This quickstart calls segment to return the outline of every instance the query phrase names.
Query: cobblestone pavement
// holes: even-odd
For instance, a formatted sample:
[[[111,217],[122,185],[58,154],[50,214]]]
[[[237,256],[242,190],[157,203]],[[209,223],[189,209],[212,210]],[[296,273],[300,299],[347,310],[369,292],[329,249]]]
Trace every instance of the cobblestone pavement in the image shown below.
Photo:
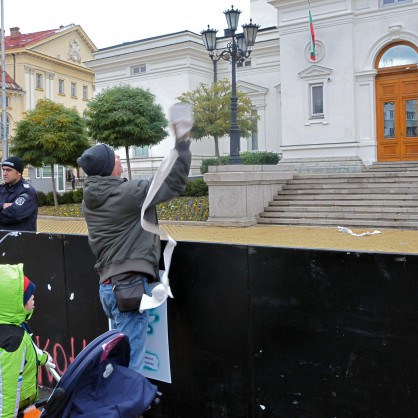
[[[384,252],[408,254],[418,254],[418,231],[412,230],[379,229],[379,234],[357,237],[339,231],[337,227],[309,227],[287,226],[270,226],[260,225],[248,227],[220,227],[194,222],[180,224],[173,222],[161,221],[161,228],[172,236],[176,241],[192,241],[255,245],[300,248],[334,249],[351,251]],[[74,218],[38,217],[38,233],[87,234],[87,228],[84,219]],[[355,233],[373,232],[374,229],[357,229],[353,229]]]

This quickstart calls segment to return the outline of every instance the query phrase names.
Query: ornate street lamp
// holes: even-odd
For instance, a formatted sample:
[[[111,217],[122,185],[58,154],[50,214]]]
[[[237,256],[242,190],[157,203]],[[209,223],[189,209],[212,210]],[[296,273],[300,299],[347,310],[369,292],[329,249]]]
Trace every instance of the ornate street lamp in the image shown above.
[[[209,27],[201,33],[204,45],[209,52],[209,56],[214,63],[221,59],[231,62],[232,70],[232,78],[231,83],[232,87],[231,98],[231,113],[230,136],[230,149],[229,164],[241,164],[239,153],[240,149],[240,134],[237,122],[237,108],[238,100],[236,90],[236,67],[238,62],[243,62],[251,55],[251,48],[255,43],[257,32],[260,26],[252,23],[251,18],[249,24],[242,25],[243,33],[236,34],[239,18],[241,11],[232,7],[224,12],[228,26],[228,33],[232,41],[228,43],[226,49],[221,51],[216,48],[217,39],[216,35],[218,31]]]

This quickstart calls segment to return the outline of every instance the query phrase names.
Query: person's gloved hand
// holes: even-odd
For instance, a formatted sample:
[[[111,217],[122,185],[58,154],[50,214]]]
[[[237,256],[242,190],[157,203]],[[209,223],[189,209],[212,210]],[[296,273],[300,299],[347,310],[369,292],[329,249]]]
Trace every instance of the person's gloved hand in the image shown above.
[[[49,368],[56,368],[56,366],[52,357],[48,352],[41,350],[35,343],[34,345],[35,349],[38,356],[38,358],[42,358],[45,354],[47,357],[47,359],[44,365]]]
[[[44,351],[43,353],[47,354],[47,360],[45,364],[46,367],[51,368],[56,368],[56,366],[52,357],[48,352]]]

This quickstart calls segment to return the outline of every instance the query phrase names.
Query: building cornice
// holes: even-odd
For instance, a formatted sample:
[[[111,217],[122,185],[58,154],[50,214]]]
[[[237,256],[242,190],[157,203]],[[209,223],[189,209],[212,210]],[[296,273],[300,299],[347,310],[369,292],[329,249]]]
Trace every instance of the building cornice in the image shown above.
[[[70,68],[73,70],[85,73],[91,75],[95,73],[89,68],[85,66],[76,65],[66,61],[59,59],[34,51],[23,48],[19,49],[13,49],[6,50],[6,56],[14,54],[15,55],[27,55],[35,59],[39,59],[43,61],[52,63],[55,65]],[[26,62],[28,60],[23,60]]]

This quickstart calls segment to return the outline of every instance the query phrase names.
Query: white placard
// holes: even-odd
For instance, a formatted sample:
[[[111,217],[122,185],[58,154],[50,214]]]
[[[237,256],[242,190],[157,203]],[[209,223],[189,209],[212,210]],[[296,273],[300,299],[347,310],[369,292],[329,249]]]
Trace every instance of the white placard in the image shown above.
[[[167,299],[163,304],[155,308],[149,310],[149,318],[144,367],[142,373],[145,377],[169,383],[171,383],[171,373],[169,351],[168,332],[167,309]],[[159,283],[150,284],[151,288]]]

